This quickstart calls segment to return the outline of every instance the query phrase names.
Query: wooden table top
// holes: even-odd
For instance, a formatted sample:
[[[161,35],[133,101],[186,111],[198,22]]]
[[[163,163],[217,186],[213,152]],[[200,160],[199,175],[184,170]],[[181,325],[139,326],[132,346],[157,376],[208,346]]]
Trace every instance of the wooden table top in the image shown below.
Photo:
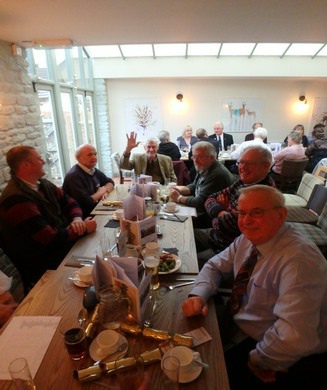
[[[193,349],[201,354],[202,360],[211,366],[207,369],[203,369],[199,377],[189,384],[180,384],[180,389],[196,389],[205,388],[225,390],[229,388],[216,315],[213,302],[209,302],[209,314],[205,317],[200,316],[186,319],[181,310],[181,304],[190,291],[191,286],[181,287],[171,291],[162,285],[158,291],[157,296],[158,304],[153,319],[153,328],[181,334],[204,326],[213,339]],[[15,315],[20,316],[40,315],[45,316],[62,316],[63,320],[72,317],[77,317],[79,311],[82,307],[83,289],[76,287],[68,278],[72,270],[67,268],[54,271],[47,271],[17,309]],[[52,389],[56,390],[69,389],[86,389],[95,390],[104,388],[101,383],[116,385],[115,376],[105,376],[94,382],[78,383],[72,376],[73,370],[87,367],[93,363],[89,356],[77,363],[71,360],[65,348],[61,335],[57,329],[35,378],[36,389]],[[129,344],[129,354],[138,353],[153,349],[158,348],[158,341],[147,339],[143,337],[132,337],[125,334]],[[158,362],[144,367],[151,379],[152,389],[159,390],[163,389],[162,379],[163,375]],[[0,388],[4,390],[14,389],[13,383],[9,381],[0,381]],[[170,283],[176,275],[172,274],[166,281]]]

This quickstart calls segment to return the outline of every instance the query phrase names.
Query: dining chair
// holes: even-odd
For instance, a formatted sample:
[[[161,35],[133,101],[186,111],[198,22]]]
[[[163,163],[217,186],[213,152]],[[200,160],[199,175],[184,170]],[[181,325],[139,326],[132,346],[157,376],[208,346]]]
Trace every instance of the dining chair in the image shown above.
[[[292,226],[301,234],[316,244],[326,259],[327,259],[327,203],[326,203],[322,212],[318,219],[317,226],[310,224],[306,223],[292,222],[288,223]]]
[[[124,184],[125,181],[131,181],[132,175],[132,171],[126,170],[120,168],[120,156],[118,152],[116,152],[111,155],[111,156],[113,168],[113,172],[117,174],[118,173],[119,174],[119,178],[120,184]]]
[[[314,187],[316,184],[324,186],[324,180],[309,173],[304,173],[296,194],[290,194],[284,193],[285,201],[285,206],[297,206],[306,207],[309,200]]]
[[[290,160],[284,159],[280,176],[280,181],[274,177],[275,182],[276,186],[281,192],[286,193],[296,193],[302,178],[303,174],[308,162],[308,158],[297,160]]]
[[[316,225],[319,217],[327,201],[327,187],[316,184],[313,190],[306,206],[305,207],[297,206],[287,206],[287,215],[286,222],[294,222],[307,223],[311,224]]]
[[[180,185],[184,185],[184,186],[191,183],[190,173],[189,172],[183,160],[179,160],[181,161],[172,161],[173,165],[174,172],[177,178],[177,184]]]

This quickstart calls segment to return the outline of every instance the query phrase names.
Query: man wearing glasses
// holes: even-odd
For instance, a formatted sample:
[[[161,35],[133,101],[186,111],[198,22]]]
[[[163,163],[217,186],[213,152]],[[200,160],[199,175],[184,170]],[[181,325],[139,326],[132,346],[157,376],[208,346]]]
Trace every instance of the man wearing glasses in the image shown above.
[[[210,259],[205,265],[198,276],[188,298],[182,305],[184,313],[188,317],[207,313],[207,300],[216,293],[223,280],[233,277],[234,281],[230,302],[223,317],[219,317],[220,323],[229,316],[228,338],[223,339],[225,350],[225,358],[231,389],[321,389],[327,389],[327,377],[325,373],[327,362],[327,263],[316,245],[285,222],[287,214],[284,196],[277,190],[267,186],[256,185],[240,189],[238,202],[238,225],[242,234],[227,249]],[[226,348],[227,341],[230,349]]]
[[[271,186],[275,186],[274,182],[268,174],[272,163],[272,155],[270,150],[260,145],[250,147],[244,151],[239,160],[238,164],[240,179],[228,187],[209,196],[205,203],[206,210],[212,222],[212,229],[195,229],[194,231],[198,255],[199,269],[203,266],[204,262],[227,247],[241,234],[237,222],[237,216],[235,212],[237,208],[239,193],[239,188],[256,184],[261,184]]]

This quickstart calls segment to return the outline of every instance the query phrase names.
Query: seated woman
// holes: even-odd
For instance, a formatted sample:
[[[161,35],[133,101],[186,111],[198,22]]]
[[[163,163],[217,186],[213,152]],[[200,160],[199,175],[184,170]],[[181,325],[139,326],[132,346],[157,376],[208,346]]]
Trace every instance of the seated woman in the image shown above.
[[[327,157],[327,137],[325,131],[325,126],[322,124],[318,124],[314,126],[312,134],[313,140],[308,147],[305,152],[306,156],[309,158],[309,162],[305,170],[311,173],[318,162],[322,159]]]
[[[304,126],[301,124],[299,124],[295,126],[292,131],[296,131],[300,133],[302,138],[301,141],[302,144],[304,148],[308,147],[309,143],[309,141],[306,135],[304,135]],[[287,144],[288,140],[288,135],[284,140],[284,144]]]
[[[185,152],[189,152],[193,144],[198,141],[198,138],[194,136],[192,136],[192,127],[188,125],[185,128],[182,135],[177,138],[177,142],[179,142],[179,147],[181,151]]]
[[[275,164],[273,166],[271,170],[272,174],[276,174],[280,175],[281,174],[283,162],[285,159],[290,160],[297,160],[305,158],[305,150],[302,144],[302,136],[300,132],[296,131],[292,131],[287,138],[288,146],[283,149],[278,153],[274,157]]]

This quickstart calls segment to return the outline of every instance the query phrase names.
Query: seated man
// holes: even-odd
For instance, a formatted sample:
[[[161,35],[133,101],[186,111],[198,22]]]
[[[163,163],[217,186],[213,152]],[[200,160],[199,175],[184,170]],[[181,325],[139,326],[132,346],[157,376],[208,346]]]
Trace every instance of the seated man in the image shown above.
[[[224,126],[222,122],[215,122],[213,127],[214,129],[214,134],[210,135],[209,138],[218,141],[219,151],[227,151],[229,146],[230,146],[234,143],[233,136],[224,132]]]
[[[179,147],[174,143],[170,141],[170,135],[168,131],[162,131],[158,133],[158,138],[160,142],[158,152],[156,153],[161,154],[168,156],[173,160],[171,161],[179,161],[181,157],[181,155]]]
[[[88,217],[99,201],[105,199],[114,187],[114,183],[112,179],[108,177],[96,167],[97,161],[97,152],[93,145],[83,144],[76,149],[75,155],[77,162],[67,173],[63,184],[63,189],[68,195],[76,200],[82,209],[84,218]]]
[[[305,150],[302,144],[302,134],[296,131],[292,131],[288,136],[287,141],[288,139],[288,146],[283,149],[278,153],[274,155],[274,164],[271,170],[273,174],[275,174],[277,179],[281,174],[283,162],[285,159],[290,160],[299,160],[305,158]]]
[[[157,154],[159,146],[158,138],[150,138],[146,140],[145,147],[146,154],[136,154],[130,158],[131,154],[131,150],[139,145],[137,141],[137,135],[135,132],[131,132],[129,136],[126,133],[127,141],[127,145],[120,162],[120,169],[134,170],[136,176],[143,174],[152,176],[152,180],[164,185],[167,180],[176,183],[177,179],[173,169],[172,159],[168,156]]]
[[[264,144],[264,139],[268,137],[267,136],[268,133],[266,129],[262,127],[258,127],[254,132],[254,140],[250,141],[245,141],[240,144],[230,155],[231,159],[235,159],[235,160],[239,159],[242,152],[247,148],[251,146],[262,145],[268,150],[270,150],[269,146],[268,146]]]
[[[228,247],[241,233],[238,227],[236,210],[238,203],[239,189],[246,186],[257,184],[261,184],[270,186],[274,186],[274,182],[269,176],[269,172],[272,162],[272,155],[270,150],[259,145],[250,147],[243,152],[238,163],[240,179],[224,190],[211,194],[206,201],[205,206],[207,212],[212,222],[212,229],[194,229],[195,237],[198,255],[199,268],[201,269],[203,265],[206,261],[217,253]]]
[[[194,182],[186,186],[178,187],[171,191],[170,198],[175,202],[196,208],[198,216],[193,222],[194,227],[208,227],[210,223],[205,213],[204,203],[208,196],[214,191],[221,190],[229,186],[233,183],[234,179],[233,175],[227,170],[223,164],[216,160],[216,151],[213,145],[208,142],[201,141],[196,143],[192,146],[194,166],[197,172]]]
[[[0,200],[0,229],[5,252],[15,265],[20,273],[25,287],[25,294],[35,284],[47,269],[56,269],[76,240],[85,234],[95,232],[97,222],[88,218],[83,221],[82,216],[82,211],[75,200],[70,197],[48,180],[42,178],[45,174],[43,167],[45,163],[38,152],[33,147],[25,146],[16,146],[8,151],[6,158],[11,171],[11,179],[1,195]]]
[[[18,303],[16,303],[13,297],[10,293],[9,291],[11,284],[11,279],[13,278],[10,278],[1,271],[0,272],[0,328],[6,323],[13,313],[18,306]]]
[[[327,137],[324,124],[318,124],[314,126],[312,134],[313,140],[306,149],[305,153],[309,160],[308,164],[305,170],[310,173],[311,173],[320,160],[327,157]]]
[[[206,301],[216,293],[223,279],[233,277],[234,281],[230,303],[226,308],[225,321],[230,313],[229,339],[224,341],[233,342],[231,348],[224,353],[231,389],[326,389],[327,379],[325,373],[327,362],[327,263],[317,247],[285,222],[287,213],[284,196],[277,190],[267,186],[255,185],[240,189],[240,196],[238,200],[238,224],[242,234],[224,251],[210,259],[205,265],[195,280],[195,284],[182,308],[186,316],[205,315],[208,309]]]

